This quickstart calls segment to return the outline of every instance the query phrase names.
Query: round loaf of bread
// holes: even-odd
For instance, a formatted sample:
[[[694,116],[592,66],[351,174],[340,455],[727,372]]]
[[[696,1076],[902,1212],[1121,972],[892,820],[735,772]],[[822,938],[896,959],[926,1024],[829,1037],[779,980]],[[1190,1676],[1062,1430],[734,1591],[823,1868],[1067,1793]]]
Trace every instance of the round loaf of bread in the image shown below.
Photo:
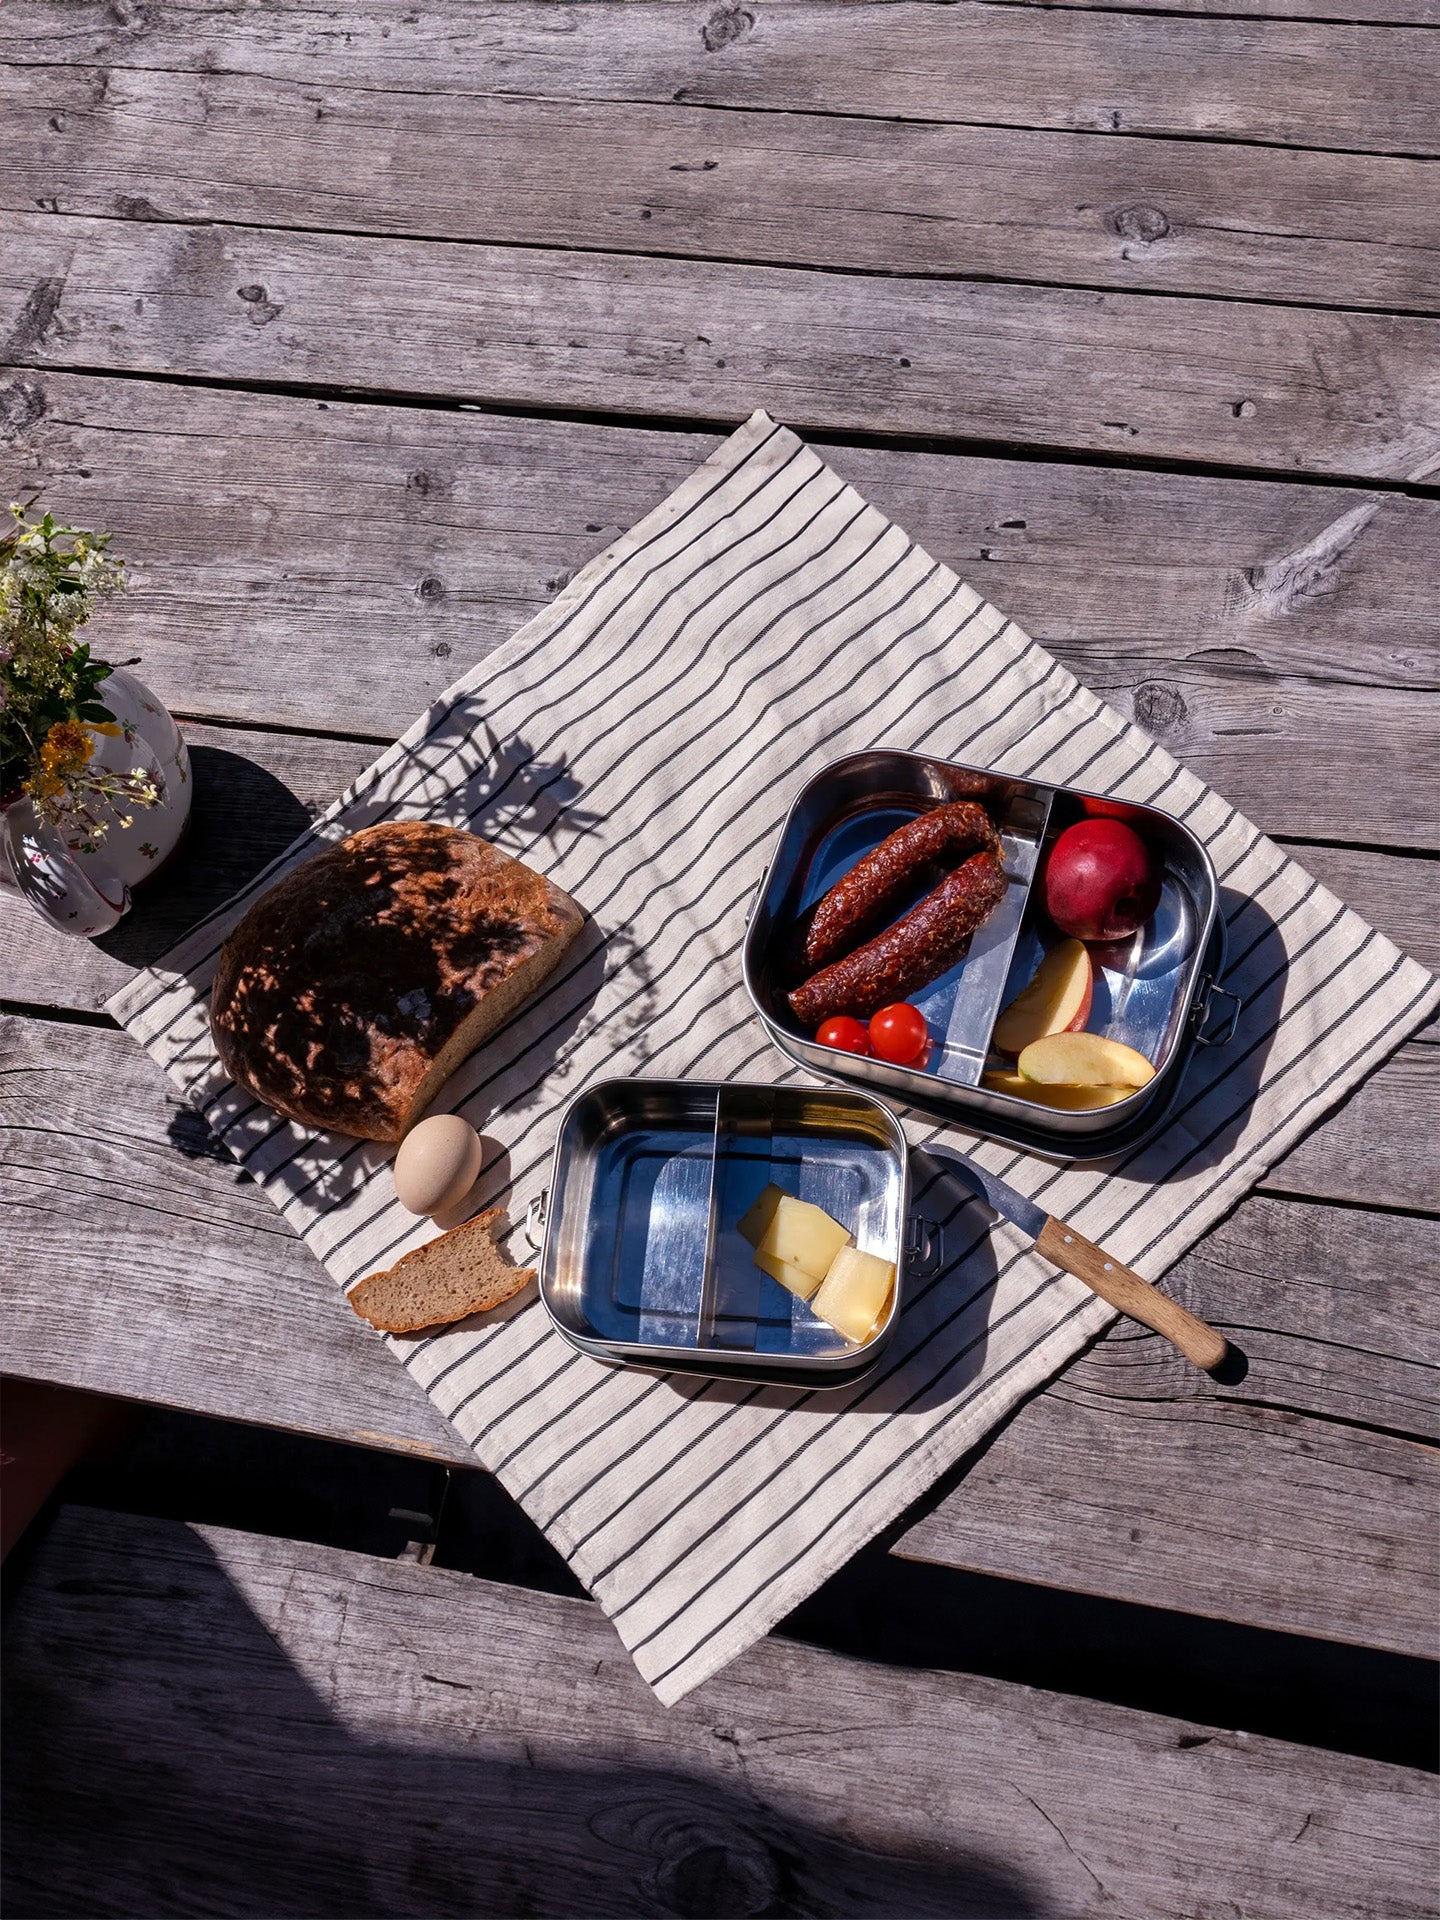
[[[252,906],[224,943],[211,992],[211,1025],[219,1058],[230,1077],[277,1111],[305,1125],[381,1141],[398,1141],[473,1049],[516,1011],[557,961],[583,925],[579,908],[549,880],[475,835],[431,822],[394,822],[363,829],[292,870]]]

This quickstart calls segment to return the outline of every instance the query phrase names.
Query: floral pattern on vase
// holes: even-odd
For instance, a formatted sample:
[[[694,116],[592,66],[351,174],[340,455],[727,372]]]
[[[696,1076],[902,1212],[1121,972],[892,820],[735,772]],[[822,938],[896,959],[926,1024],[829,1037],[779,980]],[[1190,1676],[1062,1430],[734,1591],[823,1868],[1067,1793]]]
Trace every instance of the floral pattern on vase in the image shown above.
[[[116,721],[113,728],[87,727],[96,744],[92,764],[117,772],[142,771],[152,774],[162,793],[157,806],[136,808],[128,826],[112,824],[99,846],[88,845],[80,834],[67,835],[40,819],[30,799],[22,795],[4,808],[4,842],[10,878],[37,912],[61,931],[89,937],[112,929],[130,908],[131,889],[160,869],[178,845],[188,824],[192,793],[189,754],[174,719],[155,695],[129,671],[116,667],[102,683],[101,697]]]

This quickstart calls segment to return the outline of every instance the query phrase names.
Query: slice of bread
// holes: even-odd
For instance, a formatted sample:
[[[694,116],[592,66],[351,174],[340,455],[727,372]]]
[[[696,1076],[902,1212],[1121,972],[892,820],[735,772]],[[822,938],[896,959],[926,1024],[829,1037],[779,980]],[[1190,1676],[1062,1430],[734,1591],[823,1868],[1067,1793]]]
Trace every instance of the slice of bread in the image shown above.
[[[363,1278],[347,1296],[356,1313],[377,1329],[393,1333],[409,1333],[449,1324],[504,1303],[535,1277],[535,1270],[516,1267],[495,1243],[494,1233],[505,1221],[503,1209],[488,1210],[403,1256],[394,1266]]]

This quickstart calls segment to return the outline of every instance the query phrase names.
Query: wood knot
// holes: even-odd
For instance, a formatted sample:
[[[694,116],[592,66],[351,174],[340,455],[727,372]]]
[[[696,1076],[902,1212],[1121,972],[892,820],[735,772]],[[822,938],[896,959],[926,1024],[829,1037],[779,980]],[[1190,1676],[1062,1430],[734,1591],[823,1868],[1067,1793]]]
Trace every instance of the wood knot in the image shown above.
[[[1231,403],[1231,409],[1232,417],[1239,419],[1248,419],[1255,416],[1257,409],[1255,403],[1247,398]]]
[[[735,4],[723,4],[714,10],[700,28],[700,36],[706,52],[717,51],[746,37],[753,29],[756,17],[748,8]]]
[[[267,325],[283,312],[283,306],[270,300],[267,288],[259,284],[250,284],[237,289],[237,296],[250,307],[248,318],[257,328]]]
[[[1135,718],[1138,724],[1153,735],[1161,735],[1183,724],[1188,717],[1188,708],[1178,688],[1160,681],[1147,681],[1136,688],[1133,703]]]
[[[781,1877],[768,1847],[750,1835],[737,1835],[735,1841],[704,1840],[660,1864],[655,1886],[669,1911],[688,1920],[728,1920],[735,1917],[759,1916],[774,1910],[781,1890]]]
[[[1112,215],[1111,224],[1114,231],[1120,238],[1146,244],[1157,242],[1170,232],[1170,225],[1167,218],[1159,209],[1145,205],[1135,205],[1118,210]]]
[[[416,590],[418,598],[423,602],[433,603],[443,598],[446,591],[443,581],[435,576],[426,576],[420,581]]]

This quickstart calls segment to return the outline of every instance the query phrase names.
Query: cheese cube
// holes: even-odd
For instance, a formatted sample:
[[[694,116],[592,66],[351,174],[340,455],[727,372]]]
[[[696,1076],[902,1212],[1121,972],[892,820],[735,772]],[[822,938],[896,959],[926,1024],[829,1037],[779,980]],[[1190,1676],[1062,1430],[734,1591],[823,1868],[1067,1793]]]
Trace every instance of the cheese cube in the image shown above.
[[[762,1252],[756,1252],[754,1264],[802,1300],[808,1301],[821,1284],[821,1279],[800,1267]]]
[[[848,1245],[840,1249],[810,1305],[815,1314],[856,1343],[864,1343],[887,1307],[895,1277],[895,1264]]]
[[[819,1281],[825,1277],[836,1255],[850,1240],[849,1232],[818,1206],[781,1192],[769,1220],[755,1244],[757,1253],[802,1269]]]
[[[738,1223],[738,1230],[753,1246],[757,1245],[771,1224],[781,1199],[785,1197],[781,1188],[770,1182],[765,1188]]]

